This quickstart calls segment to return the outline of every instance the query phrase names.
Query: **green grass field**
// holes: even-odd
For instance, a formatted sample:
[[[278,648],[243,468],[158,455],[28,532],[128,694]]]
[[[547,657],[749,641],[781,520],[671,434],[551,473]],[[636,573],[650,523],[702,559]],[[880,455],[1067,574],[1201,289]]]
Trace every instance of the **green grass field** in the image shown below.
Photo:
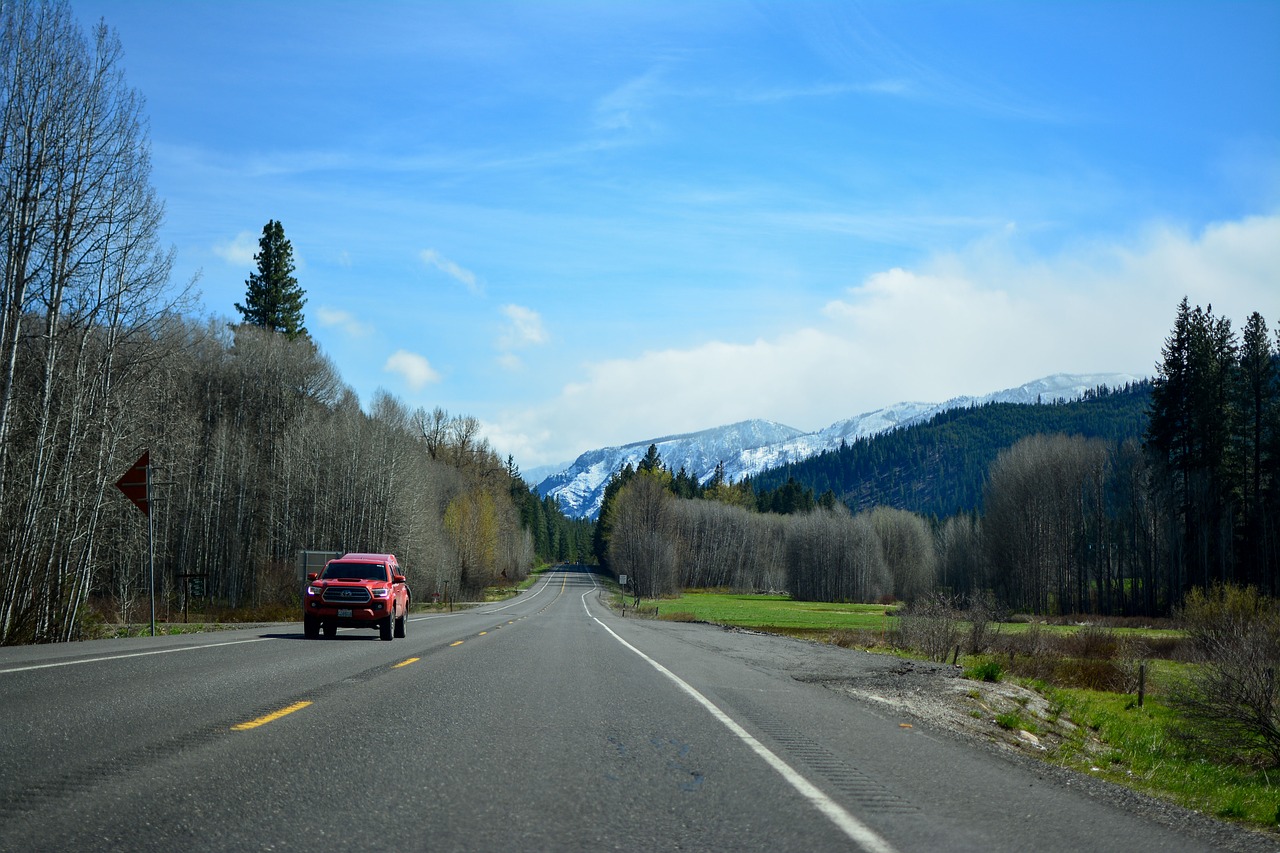
[[[895,620],[886,614],[887,609],[884,605],[844,604],[794,601],[787,595],[742,595],[700,592],[688,592],[677,599],[643,600],[641,607],[657,607],[659,618],[689,618],[681,615],[686,614],[696,620],[765,630],[771,628],[829,630],[889,630]]]
[[[872,631],[884,634],[896,627],[895,605],[795,601],[786,595],[735,594],[700,591],[690,591],[677,598],[659,599],[643,599],[640,606],[647,610],[657,609],[658,618],[700,621],[763,630],[778,629],[789,632]],[[1112,629],[1119,635],[1143,636],[1150,639],[1177,638],[1181,631],[1163,628],[1137,628],[1123,627]],[[999,628],[1002,633],[1017,634],[1030,629],[1027,623],[1000,623]],[[1047,624],[1039,626],[1044,632],[1068,634],[1078,630],[1077,626]]]

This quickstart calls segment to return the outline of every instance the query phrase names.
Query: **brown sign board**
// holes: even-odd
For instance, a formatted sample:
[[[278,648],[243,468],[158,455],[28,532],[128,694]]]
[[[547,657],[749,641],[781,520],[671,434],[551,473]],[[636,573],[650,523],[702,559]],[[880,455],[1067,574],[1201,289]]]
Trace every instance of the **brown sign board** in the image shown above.
[[[116,483],[117,488],[145,514],[149,516],[148,482],[149,474],[149,451],[145,451],[135,463]]]

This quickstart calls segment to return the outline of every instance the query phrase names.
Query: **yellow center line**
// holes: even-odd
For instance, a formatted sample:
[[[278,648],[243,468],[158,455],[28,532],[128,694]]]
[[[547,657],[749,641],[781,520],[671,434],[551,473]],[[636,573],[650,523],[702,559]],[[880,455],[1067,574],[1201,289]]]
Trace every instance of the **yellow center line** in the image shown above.
[[[309,706],[313,703],[309,701],[302,701],[257,719],[238,724],[231,727],[233,731],[243,731],[250,730],[274,721],[280,718]]]
[[[487,634],[488,633],[487,631],[483,631],[479,633],[479,636],[483,636]]]
[[[463,644],[464,641],[460,640],[451,644],[451,647],[455,647]]]
[[[399,663],[394,665],[393,668],[400,668],[409,665],[421,659],[417,657],[413,657],[405,660]]]

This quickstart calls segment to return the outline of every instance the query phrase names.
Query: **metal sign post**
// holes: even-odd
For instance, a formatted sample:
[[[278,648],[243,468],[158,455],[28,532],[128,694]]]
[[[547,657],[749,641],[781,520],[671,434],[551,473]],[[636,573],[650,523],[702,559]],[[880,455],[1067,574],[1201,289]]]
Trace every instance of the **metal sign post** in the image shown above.
[[[116,483],[117,488],[147,516],[148,524],[149,581],[150,599],[150,632],[152,637],[156,636],[155,613],[155,571],[154,548],[154,521],[150,510],[152,499],[152,480],[148,449]]]

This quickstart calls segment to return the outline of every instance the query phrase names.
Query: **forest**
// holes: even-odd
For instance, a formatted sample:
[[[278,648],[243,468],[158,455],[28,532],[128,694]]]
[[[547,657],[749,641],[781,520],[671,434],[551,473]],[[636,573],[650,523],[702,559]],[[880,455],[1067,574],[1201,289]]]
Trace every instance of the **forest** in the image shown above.
[[[639,594],[653,597],[706,586],[746,591],[785,591],[800,599],[827,601],[914,601],[931,594],[957,601],[991,599],[1004,611],[1044,614],[1169,615],[1191,590],[1248,585],[1274,597],[1280,576],[1280,332],[1273,339],[1261,314],[1252,313],[1238,337],[1228,319],[1182,300],[1152,381],[1118,389],[1099,388],[1080,402],[1037,405],[998,404],[945,413],[924,424],[880,436],[732,485],[717,477],[704,485],[664,467],[654,447],[639,466],[618,471],[607,489],[594,540],[595,555],[613,572],[634,578]]]
[[[480,436],[480,423],[473,417],[409,408],[385,393],[363,406],[302,325],[302,298],[280,222],[268,222],[238,321],[196,317],[192,286],[172,283],[173,254],[157,242],[164,208],[151,184],[150,148],[141,96],[127,85],[119,39],[103,24],[86,36],[66,3],[4,3],[0,55],[0,223],[0,550],[0,644],[76,639],[87,619],[138,620],[150,595],[149,526],[154,528],[155,577],[161,618],[179,608],[187,576],[198,576],[210,601],[232,608],[288,604],[299,596],[296,554],[301,550],[395,552],[419,601],[436,591],[464,595],[523,577],[537,559],[570,559],[587,549],[589,532],[534,495],[509,458],[504,463]],[[150,460],[151,496],[145,516],[112,485],[146,452]]]

